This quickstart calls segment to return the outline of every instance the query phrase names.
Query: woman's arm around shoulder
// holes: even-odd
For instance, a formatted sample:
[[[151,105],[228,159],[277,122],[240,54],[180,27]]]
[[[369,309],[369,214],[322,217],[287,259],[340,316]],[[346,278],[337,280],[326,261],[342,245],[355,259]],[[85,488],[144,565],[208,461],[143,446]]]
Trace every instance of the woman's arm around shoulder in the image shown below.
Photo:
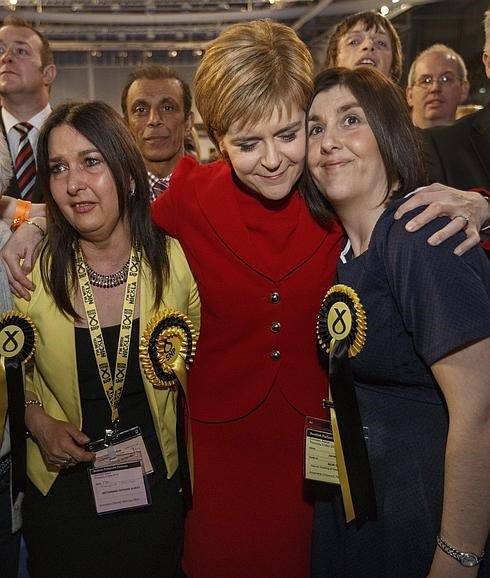
[[[446,216],[451,219],[448,224],[428,238],[427,242],[432,245],[438,245],[463,229],[467,238],[454,249],[455,254],[460,255],[479,243],[481,230],[490,222],[490,205],[483,194],[473,191],[462,191],[438,183],[434,183],[427,187],[423,187],[419,190],[400,206],[396,213],[394,218],[400,218],[407,212],[421,206],[428,205],[424,210],[406,224],[406,229],[411,232],[416,231],[437,217]]]

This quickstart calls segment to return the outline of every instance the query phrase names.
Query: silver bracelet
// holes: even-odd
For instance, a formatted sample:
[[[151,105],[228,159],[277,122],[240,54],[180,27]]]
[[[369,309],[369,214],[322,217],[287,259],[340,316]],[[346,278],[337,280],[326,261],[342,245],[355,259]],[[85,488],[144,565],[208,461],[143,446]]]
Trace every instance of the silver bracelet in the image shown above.
[[[42,408],[43,407],[43,403],[39,400],[35,399],[28,399],[27,401],[26,399],[24,406],[26,410],[29,406],[34,405]]]
[[[445,553],[457,560],[462,566],[467,567],[474,567],[479,565],[483,559],[485,553],[477,554],[470,552],[459,551],[455,548],[444,541],[439,534],[436,539],[438,547]]]

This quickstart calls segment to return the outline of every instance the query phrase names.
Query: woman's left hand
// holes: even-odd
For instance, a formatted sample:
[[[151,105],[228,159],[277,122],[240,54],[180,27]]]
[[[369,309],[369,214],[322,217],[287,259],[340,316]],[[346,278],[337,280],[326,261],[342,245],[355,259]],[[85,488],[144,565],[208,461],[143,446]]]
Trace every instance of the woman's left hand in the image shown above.
[[[95,460],[95,454],[85,450],[85,446],[91,439],[71,423],[55,419],[48,415],[41,406],[29,406],[26,410],[25,420],[27,428],[37,443],[47,463],[58,468],[67,468],[82,462],[89,462]]]
[[[438,183],[434,183],[422,189],[412,196],[400,206],[395,214],[395,218],[400,218],[407,212],[421,206],[428,205],[423,211],[406,224],[406,228],[409,232],[416,231],[437,217],[446,216],[452,218],[448,224],[429,238],[427,242],[431,245],[438,245],[459,231],[464,230],[467,238],[455,248],[454,254],[461,255],[480,242],[480,230],[490,219],[490,203],[480,194],[476,192],[458,190]]]

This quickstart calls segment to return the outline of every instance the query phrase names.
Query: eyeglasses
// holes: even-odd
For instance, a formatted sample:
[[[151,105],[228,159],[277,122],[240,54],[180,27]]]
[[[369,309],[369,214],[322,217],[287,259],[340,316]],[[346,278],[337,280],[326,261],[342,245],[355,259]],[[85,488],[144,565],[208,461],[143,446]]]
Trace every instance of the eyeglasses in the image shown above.
[[[8,53],[13,57],[20,59],[28,59],[31,55],[30,51],[26,47],[22,46],[18,46],[8,47],[4,45],[0,45],[0,58],[4,56]]]
[[[460,79],[450,74],[445,73],[437,77],[433,77],[432,75],[423,75],[414,81],[414,85],[424,89],[428,89],[436,82],[441,86],[449,86],[460,80]]]

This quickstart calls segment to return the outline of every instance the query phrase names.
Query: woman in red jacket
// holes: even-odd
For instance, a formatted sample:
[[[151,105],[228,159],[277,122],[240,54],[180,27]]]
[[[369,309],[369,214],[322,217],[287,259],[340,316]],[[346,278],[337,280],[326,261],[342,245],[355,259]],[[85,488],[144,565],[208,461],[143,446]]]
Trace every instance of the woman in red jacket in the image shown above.
[[[186,157],[173,174],[171,187],[152,207],[154,221],[180,240],[200,288],[202,303],[202,334],[189,385],[195,460],[194,503],[188,516],[185,568],[191,578],[306,578],[309,574],[310,542],[312,509],[303,477],[304,417],[321,415],[326,389],[325,375],[318,361],[313,326],[326,285],[332,281],[340,247],[341,230],[334,224],[328,231],[315,223],[295,186],[304,166],[305,136],[305,109],[312,90],[313,66],[310,53],[291,28],[271,22],[260,21],[232,26],[209,46],[196,75],[195,99],[211,139],[226,160],[200,166]]]

